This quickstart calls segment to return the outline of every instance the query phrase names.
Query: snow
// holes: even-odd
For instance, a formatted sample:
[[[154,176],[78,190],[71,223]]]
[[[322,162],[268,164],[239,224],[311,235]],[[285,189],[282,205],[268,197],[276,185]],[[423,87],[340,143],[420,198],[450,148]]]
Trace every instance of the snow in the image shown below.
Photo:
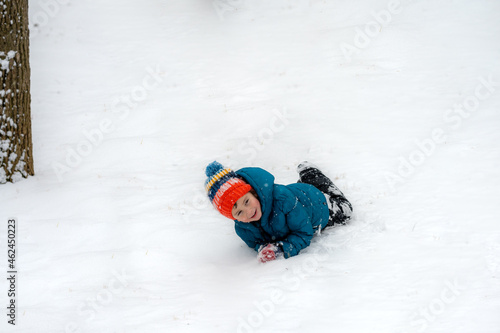
[[[8,326],[6,315],[0,323],[0,331],[39,332],[367,332],[375,333],[454,332],[498,333],[500,328],[500,230],[498,226],[500,183],[499,161],[500,57],[500,2],[491,0],[473,1],[308,1],[280,0],[268,6],[267,1],[157,1],[30,1],[33,142],[36,176],[0,188],[1,244],[5,244],[8,217],[18,218],[18,307],[16,328]],[[246,166],[261,166],[276,176],[276,182],[286,184],[297,181],[296,166],[305,159],[319,166],[353,203],[354,215],[349,225],[325,230],[299,256],[261,264],[255,253],[236,236],[231,222],[216,212],[204,196],[205,166],[214,160],[234,169]],[[1,279],[2,304],[7,307],[7,280]]]
[[[5,52],[0,52],[0,57],[2,57],[2,59],[0,59],[0,62],[1,70],[6,72],[7,74],[9,71],[9,61],[14,58],[17,52],[15,51],[10,51],[5,54]]]

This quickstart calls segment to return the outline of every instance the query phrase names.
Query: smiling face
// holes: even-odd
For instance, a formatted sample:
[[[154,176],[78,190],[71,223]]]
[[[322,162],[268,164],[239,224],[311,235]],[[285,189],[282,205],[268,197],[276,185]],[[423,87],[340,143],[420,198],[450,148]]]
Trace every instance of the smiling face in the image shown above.
[[[232,212],[233,219],[243,222],[247,223],[257,221],[261,218],[262,215],[260,201],[250,192],[248,192],[237,201],[233,207]]]

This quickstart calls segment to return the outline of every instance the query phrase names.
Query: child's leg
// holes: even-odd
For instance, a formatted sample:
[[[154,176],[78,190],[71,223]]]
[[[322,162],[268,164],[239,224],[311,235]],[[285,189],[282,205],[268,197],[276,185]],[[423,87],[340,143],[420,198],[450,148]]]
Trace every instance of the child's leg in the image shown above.
[[[331,226],[335,224],[345,224],[350,218],[352,214],[352,206],[342,193],[327,176],[326,176],[314,165],[308,162],[302,162],[297,168],[299,175],[299,182],[309,184],[314,186],[324,193],[328,204],[330,216],[328,226]]]

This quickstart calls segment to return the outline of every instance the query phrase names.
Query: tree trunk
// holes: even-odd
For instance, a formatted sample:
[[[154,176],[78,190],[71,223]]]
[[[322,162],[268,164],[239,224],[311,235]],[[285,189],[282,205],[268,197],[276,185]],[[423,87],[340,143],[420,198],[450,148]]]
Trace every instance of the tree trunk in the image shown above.
[[[0,0],[0,63],[1,67],[0,86],[0,156],[1,160],[0,169],[0,183],[13,182],[34,174],[31,131],[30,90],[29,41],[28,16],[28,0]]]

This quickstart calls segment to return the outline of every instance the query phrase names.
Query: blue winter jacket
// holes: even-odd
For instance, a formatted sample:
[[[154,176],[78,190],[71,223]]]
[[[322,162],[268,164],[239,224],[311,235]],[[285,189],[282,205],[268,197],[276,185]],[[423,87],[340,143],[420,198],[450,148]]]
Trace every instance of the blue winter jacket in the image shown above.
[[[258,251],[260,246],[270,243],[282,243],[285,259],[296,255],[309,245],[315,231],[319,228],[323,229],[328,223],[329,214],[325,196],[318,189],[311,185],[302,183],[298,183],[285,186],[274,183],[274,176],[261,168],[251,167],[238,170],[236,174],[242,177],[256,192],[261,205],[262,215],[260,221],[246,223],[235,220],[235,229],[238,236],[250,247]]]

